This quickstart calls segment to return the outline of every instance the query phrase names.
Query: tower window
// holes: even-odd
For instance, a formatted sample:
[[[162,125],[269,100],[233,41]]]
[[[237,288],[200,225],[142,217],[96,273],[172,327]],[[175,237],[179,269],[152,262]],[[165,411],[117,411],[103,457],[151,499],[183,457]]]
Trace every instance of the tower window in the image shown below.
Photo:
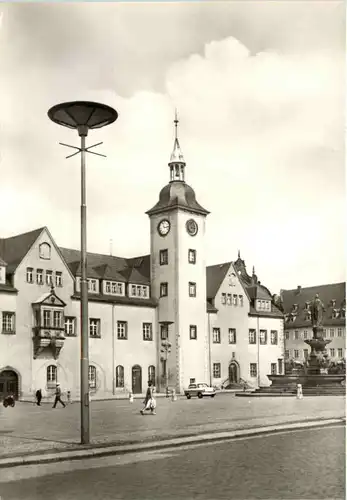
[[[195,340],[197,339],[197,326],[195,325],[190,325],[190,339]]]
[[[192,264],[196,264],[196,250],[190,249],[189,248],[188,255],[188,262]]]
[[[162,249],[164,250],[160,250],[159,254],[160,260],[160,265],[168,265],[168,250],[166,249]]]
[[[166,281],[165,283],[161,283],[160,286],[160,297],[164,297],[168,296],[168,284]]]
[[[213,343],[221,343],[221,335],[220,328],[213,328],[212,334],[213,338]]]
[[[236,329],[234,328],[229,328],[228,334],[229,344],[236,344]]]
[[[189,296],[192,297],[196,297],[196,283],[192,282],[189,282]]]
[[[167,340],[168,338],[168,325],[164,324],[161,324],[160,327],[160,332],[161,340]]]
[[[221,379],[221,363],[213,363],[213,378],[219,379],[220,377]]]

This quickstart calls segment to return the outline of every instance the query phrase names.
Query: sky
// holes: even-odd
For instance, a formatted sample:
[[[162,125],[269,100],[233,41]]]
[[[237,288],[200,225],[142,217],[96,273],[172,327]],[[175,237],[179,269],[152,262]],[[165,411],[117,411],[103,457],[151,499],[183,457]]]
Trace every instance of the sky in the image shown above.
[[[88,251],[127,257],[147,254],[150,250],[149,220],[145,212],[157,202],[160,190],[169,180],[168,164],[174,141],[174,109],[179,113],[179,137],[186,163],[186,182],[194,188],[199,203],[211,212],[207,219],[206,250],[208,265],[236,260],[239,249],[250,274],[254,265],[259,280],[275,294],[283,289],[345,281],[345,161],[344,156],[345,2],[299,1],[128,3],[0,3],[0,51],[2,70],[0,74],[0,237],[7,237],[47,225],[59,247],[80,248],[80,158],[64,159],[71,152],[57,143],[80,144],[77,132],[53,124],[46,115],[50,107],[63,101],[92,100],[113,106],[120,115],[114,124],[88,135],[87,145],[103,141],[99,149],[107,158],[87,155]]]

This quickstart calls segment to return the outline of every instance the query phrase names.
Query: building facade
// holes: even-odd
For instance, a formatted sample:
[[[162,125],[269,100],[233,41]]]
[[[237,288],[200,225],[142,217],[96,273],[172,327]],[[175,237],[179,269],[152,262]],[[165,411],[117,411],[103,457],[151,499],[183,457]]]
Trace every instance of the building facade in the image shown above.
[[[345,283],[338,283],[304,288],[299,286],[297,289],[281,291],[281,301],[283,305],[283,310],[285,314],[285,358],[301,363],[310,355],[310,348],[304,341],[312,338],[313,334],[311,324],[310,304],[317,294],[324,304],[324,315],[323,317],[324,337],[331,341],[327,346],[327,351],[331,360],[337,362],[346,358],[346,338],[345,317],[346,311],[345,288]]]
[[[208,211],[197,202],[195,192],[185,181],[186,166],[177,137],[177,120],[173,152],[169,163],[170,181],[160,192],[158,202],[147,212],[150,228],[150,255],[130,259],[91,253],[87,255],[89,317],[89,347],[90,355],[89,378],[91,396],[97,398],[114,397],[130,392],[143,393],[150,379],[160,392],[168,385],[181,393],[192,381],[203,382],[225,387],[237,387],[242,380],[252,386],[269,385],[268,373],[283,373],[284,342],[283,337],[283,314],[274,303],[270,293],[258,280],[254,272],[250,277],[239,254],[237,261],[206,268],[205,233]],[[29,398],[40,387],[45,397],[51,397],[58,380],[64,391],[70,391],[73,399],[79,399],[80,383],[80,251],[58,247],[48,229],[44,227],[21,235],[0,239],[0,396],[13,391],[18,397]]]

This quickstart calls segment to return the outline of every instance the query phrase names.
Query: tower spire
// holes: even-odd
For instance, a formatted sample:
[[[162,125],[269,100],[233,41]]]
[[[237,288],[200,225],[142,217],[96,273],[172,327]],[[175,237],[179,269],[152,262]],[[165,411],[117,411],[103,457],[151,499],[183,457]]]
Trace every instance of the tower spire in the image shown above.
[[[182,151],[179,143],[178,134],[178,125],[179,121],[178,118],[177,109],[175,109],[175,120],[174,118],[175,134],[174,145],[169,164],[170,170],[170,182],[176,181],[180,181],[184,182],[185,178],[185,163]]]

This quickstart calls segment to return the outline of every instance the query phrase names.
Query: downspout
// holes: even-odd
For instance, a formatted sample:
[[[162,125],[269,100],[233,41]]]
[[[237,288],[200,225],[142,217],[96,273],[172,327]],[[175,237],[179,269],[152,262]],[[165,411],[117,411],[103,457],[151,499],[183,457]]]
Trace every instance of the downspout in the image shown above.
[[[259,321],[259,316],[257,316],[257,362],[258,368],[257,372],[258,376],[258,387],[260,387],[260,340]]]
[[[114,304],[112,304],[112,321],[111,319],[112,327],[111,325],[112,331],[112,392],[114,396],[115,394],[115,337],[114,324],[115,326],[114,317]]]
[[[210,313],[208,313],[208,335],[209,353],[209,371],[210,387],[212,387],[212,381],[213,383],[212,376],[212,361],[211,342],[211,324]]]

